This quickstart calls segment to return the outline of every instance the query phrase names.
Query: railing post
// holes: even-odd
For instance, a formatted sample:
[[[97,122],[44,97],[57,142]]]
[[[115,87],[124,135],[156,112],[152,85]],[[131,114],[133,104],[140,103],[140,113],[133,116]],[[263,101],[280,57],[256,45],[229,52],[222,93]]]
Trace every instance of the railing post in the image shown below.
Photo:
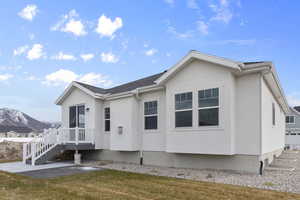
[[[79,137],[78,139],[79,135],[79,131],[78,127],[76,127],[75,132],[75,139],[76,145],[78,145],[78,141]]]
[[[31,147],[31,151],[32,163],[31,162],[32,166],[35,166],[35,161],[36,157],[35,159],[36,155],[35,156],[36,152],[36,143],[32,143]]]
[[[23,163],[26,164],[27,152],[27,143],[23,143]]]

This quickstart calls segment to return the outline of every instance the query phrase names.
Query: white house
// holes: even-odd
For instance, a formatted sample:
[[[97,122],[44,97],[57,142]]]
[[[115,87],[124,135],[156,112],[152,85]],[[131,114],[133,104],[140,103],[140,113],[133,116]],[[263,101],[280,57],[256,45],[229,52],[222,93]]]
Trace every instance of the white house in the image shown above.
[[[300,110],[300,107],[293,107],[295,108],[290,108],[290,112],[286,117],[286,146],[291,149],[300,149],[300,112],[297,110]]]
[[[92,159],[120,161],[150,165],[186,168],[204,168],[237,170],[258,173],[277,156],[281,154],[285,144],[285,115],[290,110],[272,62],[238,62],[223,58],[204,54],[196,51],[191,51],[167,71],[109,89],[104,89],[78,82],[73,82],[57,100],[56,104],[61,106],[63,127],[57,134],[63,141],[60,146],[75,143],[75,149],[84,149],[83,157]],[[83,143],[91,143],[92,145],[81,148],[76,147]]]

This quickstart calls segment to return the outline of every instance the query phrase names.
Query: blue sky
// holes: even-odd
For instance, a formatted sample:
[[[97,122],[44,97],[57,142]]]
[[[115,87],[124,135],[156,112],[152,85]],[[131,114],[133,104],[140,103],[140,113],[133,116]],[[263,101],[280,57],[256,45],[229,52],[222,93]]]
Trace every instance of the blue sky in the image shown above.
[[[27,1],[12,0],[3,2],[0,11],[0,78],[0,107],[15,108],[27,113],[40,120],[55,121],[61,120],[59,108],[54,102],[71,80],[79,80],[103,87],[109,87],[163,71],[174,64],[191,49],[239,61],[253,61],[262,60],[273,61],[277,69],[281,82],[289,101],[293,105],[300,104],[300,81],[299,77],[300,69],[297,65],[296,60],[299,56],[300,32],[300,2],[296,0],[287,1],[281,0],[254,0],[250,1],[234,0],[114,0],[107,1],[93,0],[86,1],[74,0],[62,0]]]

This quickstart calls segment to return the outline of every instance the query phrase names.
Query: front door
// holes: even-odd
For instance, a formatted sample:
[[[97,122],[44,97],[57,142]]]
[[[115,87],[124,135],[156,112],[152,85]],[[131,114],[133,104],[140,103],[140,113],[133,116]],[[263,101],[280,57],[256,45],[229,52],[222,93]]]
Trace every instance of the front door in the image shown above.
[[[75,106],[71,106],[69,109],[69,128],[77,128],[75,127],[81,128],[85,128],[85,106],[83,105],[77,105]]]
[[[73,106],[69,107],[69,129],[70,127],[69,136],[69,140],[71,141],[75,141],[76,139],[76,129],[74,128],[79,128],[79,135],[77,139],[81,140],[84,139],[85,136],[84,131],[85,133],[84,127],[85,129],[85,106],[83,105],[75,105],[77,106]]]

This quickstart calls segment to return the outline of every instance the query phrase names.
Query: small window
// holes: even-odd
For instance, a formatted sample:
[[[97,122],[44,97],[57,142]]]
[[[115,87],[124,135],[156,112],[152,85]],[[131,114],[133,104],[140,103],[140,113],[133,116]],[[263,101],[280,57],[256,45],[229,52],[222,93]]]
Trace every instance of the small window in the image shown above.
[[[276,104],[272,103],[272,123],[274,127],[276,124],[276,116],[275,109],[275,105]]]
[[[193,116],[192,108],[193,100],[192,102],[193,97],[192,92],[188,92],[186,93],[176,94],[175,97],[175,127],[192,127],[193,125],[192,123],[193,119],[192,114]]]
[[[104,113],[105,125],[105,131],[108,132],[110,131],[110,108],[108,107],[104,109]]]
[[[201,126],[218,126],[219,124],[219,88],[211,88],[213,89],[200,90],[198,93],[198,125]]]
[[[289,124],[295,124],[295,116],[286,116],[286,123]]]
[[[145,102],[144,105],[144,126],[145,130],[150,130],[157,129],[158,118],[157,105],[157,101],[152,101],[148,102]]]

